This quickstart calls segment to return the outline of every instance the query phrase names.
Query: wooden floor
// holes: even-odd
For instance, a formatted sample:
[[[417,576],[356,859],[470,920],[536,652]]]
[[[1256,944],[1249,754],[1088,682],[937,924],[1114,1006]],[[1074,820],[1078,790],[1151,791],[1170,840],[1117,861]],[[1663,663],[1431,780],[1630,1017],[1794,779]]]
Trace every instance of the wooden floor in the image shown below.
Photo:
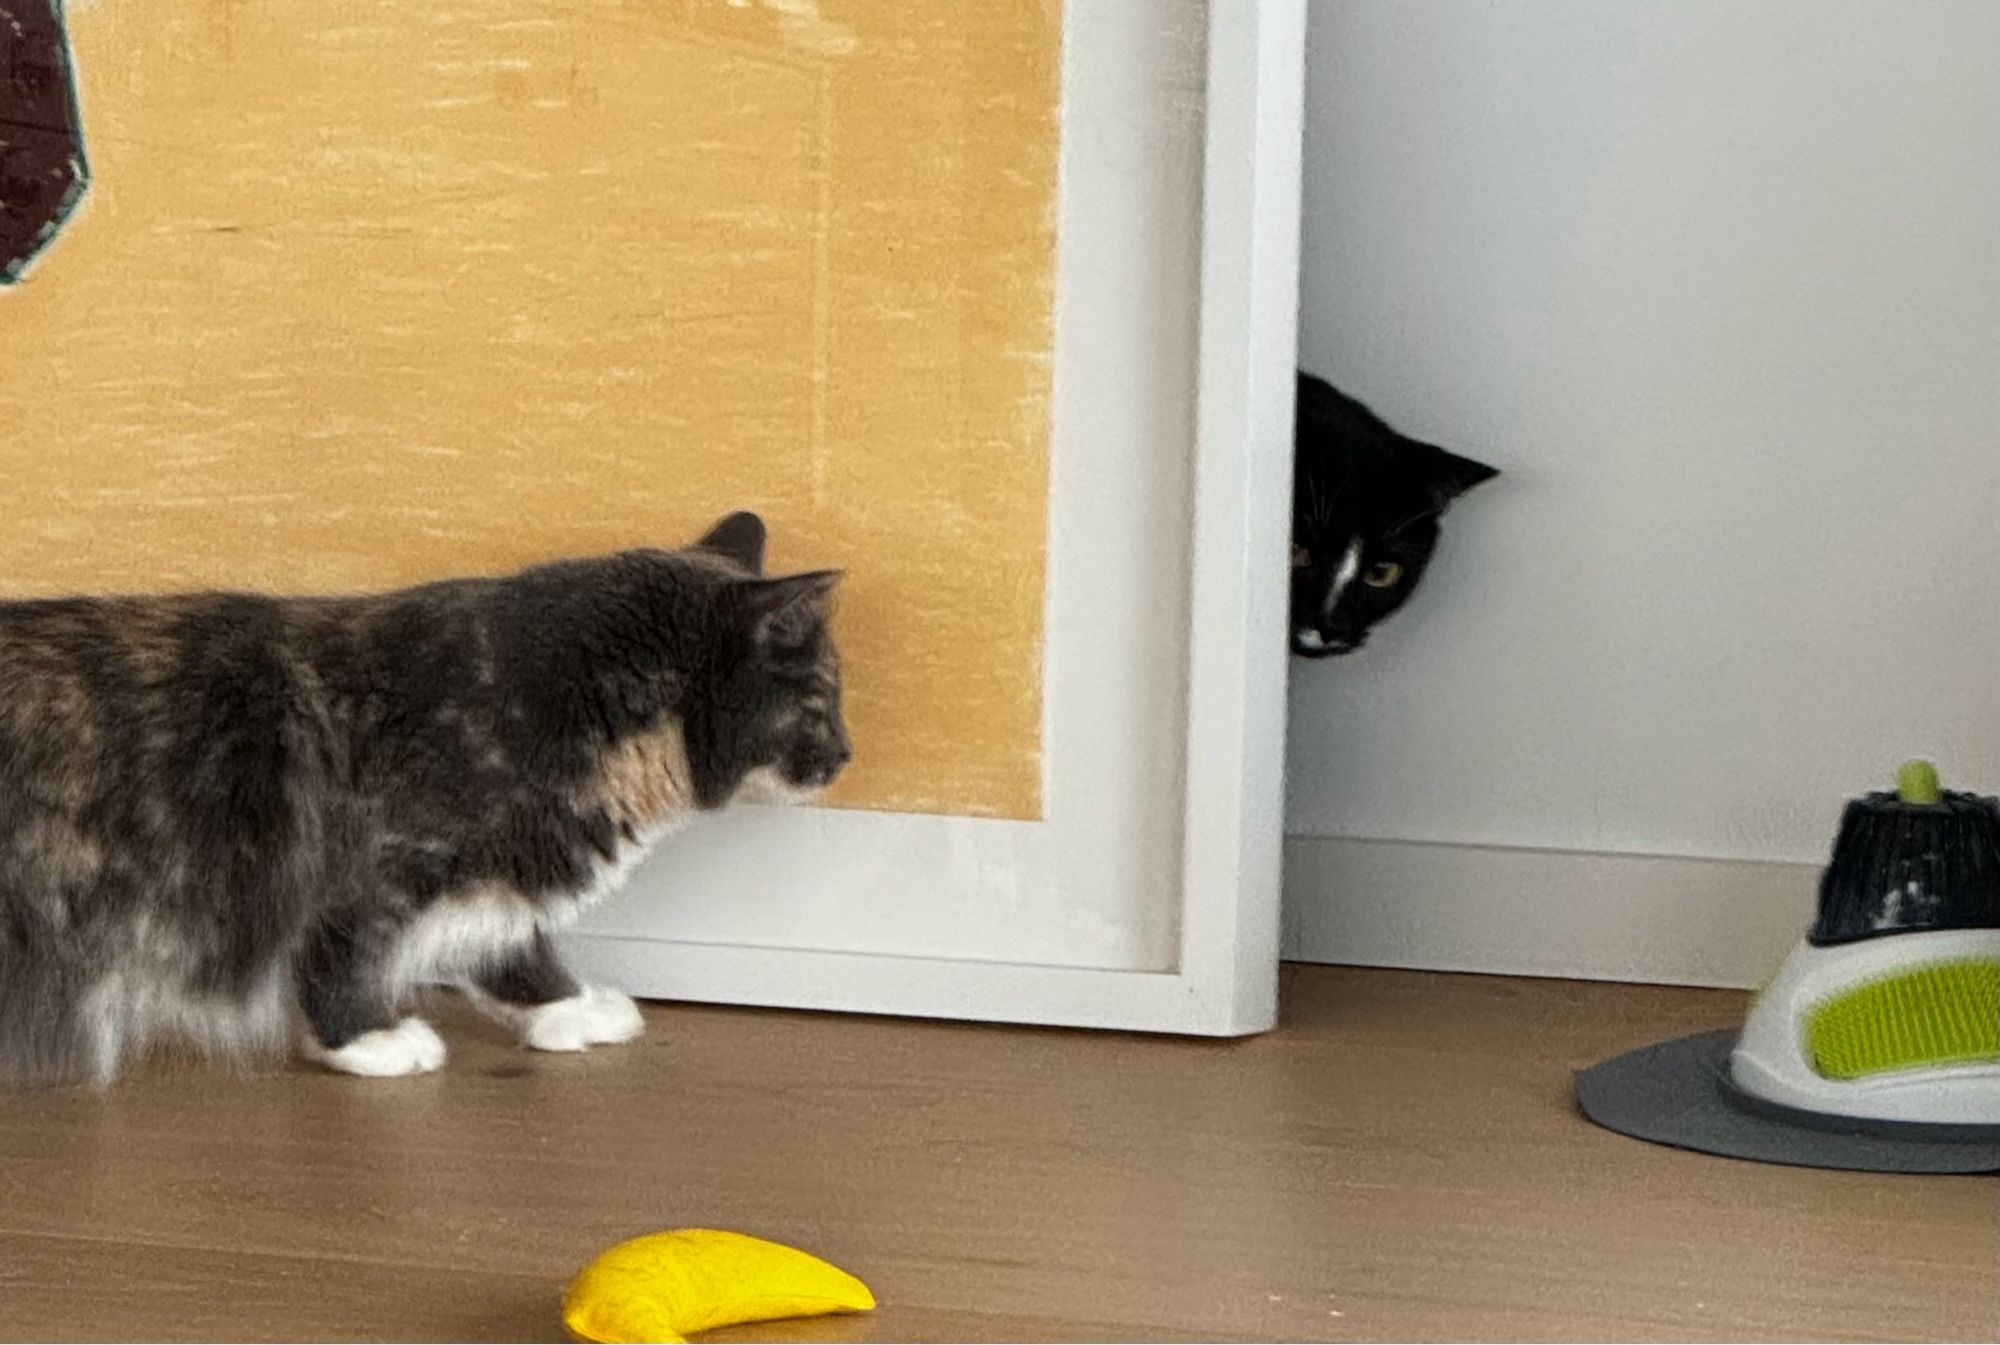
[[[596,1250],[641,1231],[700,1224],[755,1232],[814,1249],[868,1279],[884,1306],[871,1316],[739,1329],[739,1340],[1096,1339],[1993,1339],[2000,1330],[2000,1179],[1875,1177],[1763,1167],[1655,1148],[1591,1128],[1571,1110],[1570,1071],[1627,1046],[1736,1018],[1743,998],[1724,993],[1334,969],[1293,969],[1281,1032],[1235,1044],[660,1006],[642,1043],[574,1058],[520,1054],[451,1005],[440,1014],[456,1053],[441,1075],[372,1082],[294,1070],[243,1078],[210,1068],[159,1069],[111,1090],[0,1094],[0,1336],[16,1339],[560,1340],[557,1306],[565,1279]]]

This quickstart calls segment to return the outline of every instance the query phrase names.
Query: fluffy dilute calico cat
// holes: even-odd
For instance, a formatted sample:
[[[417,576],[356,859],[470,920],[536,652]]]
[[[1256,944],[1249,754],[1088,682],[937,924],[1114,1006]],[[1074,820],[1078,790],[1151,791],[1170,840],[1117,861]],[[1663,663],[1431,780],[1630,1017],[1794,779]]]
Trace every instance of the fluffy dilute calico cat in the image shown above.
[[[763,577],[764,525],[752,514],[734,514],[685,551],[639,550],[363,597],[285,599],[230,593],[0,602],[0,1081],[107,1080],[150,1044],[178,1041],[225,1056],[276,1052],[297,1025],[306,1054],[341,1072],[389,1076],[438,1068],[446,1051],[435,1031],[405,1011],[414,985],[452,980],[532,1047],[568,1051],[636,1036],[642,1022],[628,997],[579,985],[558,962],[548,934],[619,883],[632,864],[680,820],[744,797],[804,797],[829,783],[849,758],[838,659],[826,621],[835,573]]]
[[[1295,654],[1325,658],[1359,649],[1372,628],[1410,600],[1439,542],[1439,519],[1454,498],[1499,474],[1497,469],[1397,433],[1360,402],[1303,371],[1297,381],[1290,645]]]

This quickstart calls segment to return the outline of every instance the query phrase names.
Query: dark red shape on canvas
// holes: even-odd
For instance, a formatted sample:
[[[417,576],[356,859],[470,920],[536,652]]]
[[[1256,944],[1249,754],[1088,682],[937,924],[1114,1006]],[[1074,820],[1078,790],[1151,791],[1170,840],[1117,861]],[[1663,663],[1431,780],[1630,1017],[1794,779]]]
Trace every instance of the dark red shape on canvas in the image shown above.
[[[88,177],[60,0],[0,0],[0,285],[17,279],[30,260],[53,239],[82,196]]]

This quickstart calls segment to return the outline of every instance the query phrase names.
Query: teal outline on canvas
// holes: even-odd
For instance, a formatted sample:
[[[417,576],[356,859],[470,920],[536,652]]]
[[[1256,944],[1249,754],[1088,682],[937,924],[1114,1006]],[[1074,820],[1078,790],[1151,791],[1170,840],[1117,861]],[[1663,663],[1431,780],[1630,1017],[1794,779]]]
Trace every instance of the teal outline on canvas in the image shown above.
[[[72,180],[49,221],[45,224],[27,252],[0,266],[0,288],[11,286],[21,280],[28,269],[48,248],[74,215],[87,193],[90,177],[78,82],[75,75],[76,64],[68,33],[64,0],[51,0],[50,8],[57,32],[59,53],[65,79],[73,152],[70,159]]]

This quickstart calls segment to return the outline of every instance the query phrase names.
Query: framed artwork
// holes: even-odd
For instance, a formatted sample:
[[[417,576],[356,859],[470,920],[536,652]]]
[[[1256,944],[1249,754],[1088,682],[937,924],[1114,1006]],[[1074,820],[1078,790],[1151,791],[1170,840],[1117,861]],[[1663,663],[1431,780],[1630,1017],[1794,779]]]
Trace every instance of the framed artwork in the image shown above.
[[[632,545],[679,545],[736,507],[766,517],[772,570],[839,567],[853,765],[823,808],[735,811],[679,835],[568,938],[578,970],[646,996],[1207,1033],[1258,1031],[1274,1014],[1303,0],[681,0],[652,4],[467,0],[448,19],[398,0],[151,7],[15,0],[34,32],[0,118],[8,210],[0,320],[13,333],[0,416],[36,431],[0,443],[11,525],[0,537],[6,594],[231,586],[306,593],[377,588]]]
[[[1216,1035],[1257,1033],[1275,1021],[1296,282],[1303,3],[1077,0],[1061,22],[1060,169],[1055,211],[1053,373],[1041,659],[1040,810],[1032,819],[859,810],[743,811],[675,838],[619,902],[596,913],[571,944],[579,965],[638,994],[716,1001]]]

